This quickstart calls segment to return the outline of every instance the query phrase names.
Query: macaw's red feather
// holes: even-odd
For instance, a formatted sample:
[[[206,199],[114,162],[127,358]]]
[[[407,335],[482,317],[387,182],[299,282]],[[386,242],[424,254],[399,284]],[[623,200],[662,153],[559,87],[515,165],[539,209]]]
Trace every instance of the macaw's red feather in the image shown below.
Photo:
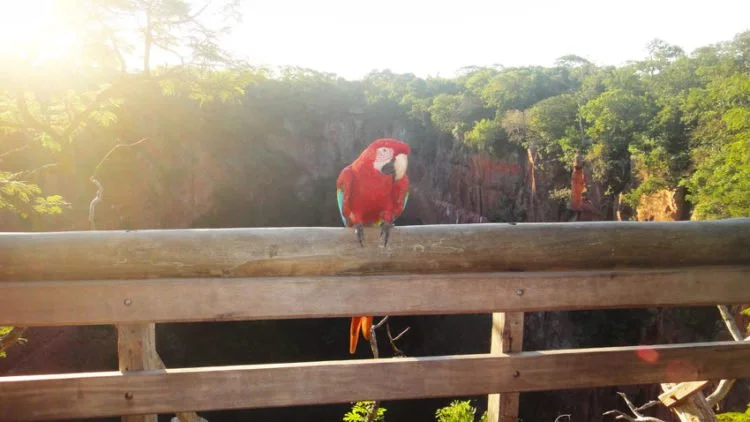
[[[359,225],[366,226],[380,223],[391,225],[400,216],[404,209],[409,189],[409,180],[406,174],[399,174],[400,178],[396,179],[395,165],[404,164],[403,170],[406,169],[404,157],[409,155],[411,151],[407,143],[388,138],[375,140],[364,150],[354,162],[342,169],[336,183],[338,201],[343,223],[348,227]],[[357,316],[352,318],[350,325],[350,353],[355,353],[360,331],[366,340],[370,340],[373,316]],[[386,171],[387,166],[390,166],[390,171]]]
[[[346,226],[350,227],[357,224],[370,225],[382,220],[390,225],[403,211],[405,197],[409,189],[409,178],[405,175],[396,181],[392,175],[383,173],[376,168],[377,149],[384,147],[391,149],[394,157],[399,154],[410,155],[410,146],[400,141],[392,139],[378,139],[369,145],[354,162],[342,169],[336,183],[337,190],[341,191],[342,199],[340,210]]]

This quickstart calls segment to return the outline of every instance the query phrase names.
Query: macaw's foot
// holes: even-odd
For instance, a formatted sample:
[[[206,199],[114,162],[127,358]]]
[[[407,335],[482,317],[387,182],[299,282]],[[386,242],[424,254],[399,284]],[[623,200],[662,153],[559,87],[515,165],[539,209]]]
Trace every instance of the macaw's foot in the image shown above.
[[[364,228],[362,224],[355,224],[354,226],[356,235],[361,247],[364,247],[363,243],[364,235]]]
[[[390,232],[393,226],[393,224],[389,223],[383,223],[381,226],[381,237],[383,240],[383,247],[386,247],[388,243]]]

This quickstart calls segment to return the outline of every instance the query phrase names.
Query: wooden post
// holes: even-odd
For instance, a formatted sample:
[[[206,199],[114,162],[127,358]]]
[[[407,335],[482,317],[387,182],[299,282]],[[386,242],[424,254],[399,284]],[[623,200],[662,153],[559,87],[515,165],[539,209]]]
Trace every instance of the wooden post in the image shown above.
[[[492,313],[491,354],[496,354],[518,352],[522,351],[524,319],[524,312],[510,312],[506,313]],[[488,422],[517,422],[519,409],[519,393],[504,393],[502,394],[492,394],[488,395]]]
[[[682,384],[672,383],[662,383],[661,386],[664,392],[659,398],[678,418],[682,422],[716,422],[716,416],[706,401],[704,394],[700,390],[704,382],[687,382]],[[668,405],[664,402],[671,397],[674,397]]]
[[[155,342],[155,324],[129,324],[129,325],[117,325],[118,339],[118,350],[119,370],[123,372],[138,371],[149,369],[156,369],[152,357],[156,355]],[[123,416],[121,422],[157,422],[157,415],[145,415]],[[125,392],[125,400],[137,400],[133,392]]]
[[[118,350],[119,370],[123,372],[156,369],[166,369],[165,365],[156,351],[155,342],[155,324],[125,324],[117,326],[118,336]],[[203,418],[199,417],[195,412],[178,412],[172,420],[176,420],[180,422],[208,422]],[[122,422],[157,422],[157,415],[137,415],[135,416],[122,416]],[[135,400],[136,398],[133,392],[126,392],[125,400]]]

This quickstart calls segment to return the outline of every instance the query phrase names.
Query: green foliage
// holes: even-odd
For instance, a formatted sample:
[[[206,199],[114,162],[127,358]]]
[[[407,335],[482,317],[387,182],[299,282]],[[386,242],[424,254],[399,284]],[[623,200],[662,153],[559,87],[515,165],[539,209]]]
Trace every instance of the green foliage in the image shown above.
[[[453,400],[450,405],[437,409],[435,413],[436,422],[475,422],[476,408],[467,400],[465,401]],[[373,401],[360,401],[353,404],[350,410],[343,417],[343,422],[362,422],[366,421],[368,415],[371,410],[374,403]],[[386,409],[380,406],[377,411],[375,421],[380,422],[384,422]],[[487,422],[487,412],[485,412],[477,422]]]
[[[750,216],[750,136],[720,147],[703,160],[698,166],[695,172],[686,183],[690,193],[687,198],[695,204],[694,217],[701,219],[709,219]]]
[[[436,422],[474,422],[475,420],[476,409],[468,400],[462,401],[455,400],[448,406],[441,408],[436,411]],[[487,422],[487,413],[485,412],[478,421],[481,422]]]
[[[61,213],[63,209],[70,205],[59,195],[43,196],[40,188],[37,184],[29,182],[23,179],[25,172],[16,173],[0,172],[0,210],[8,210],[18,214],[25,219],[33,212],[39,214],[46,214],[48,215]]]
[[[720,413],[716,415],[718,422],[750,422],[750,405],[744,413],[736,412],[732,412]]]
[[[472,130],[465,133],[464,139],[466,143],[480,149],[494,150],[497,143],[504,139],[504,133],[503,128],[497,120],[483,119],[475,124]]]
[[[15,329],[11,326],[0,326],[0,344],[2,344],[2,340]],[[5,351],[0,351],[0,358],[4,358],[7,356],[6,355]]]
[[[345,422],[364,422],[367,420],[367,416],[370,412],[374,404],[374,401],[358,401],[352,405],[351,410],[344,415],[343,420]],[[377,413],[374,421],[379,422],[383,422],[385,418],[386,409],[381,406],[377,409]]]

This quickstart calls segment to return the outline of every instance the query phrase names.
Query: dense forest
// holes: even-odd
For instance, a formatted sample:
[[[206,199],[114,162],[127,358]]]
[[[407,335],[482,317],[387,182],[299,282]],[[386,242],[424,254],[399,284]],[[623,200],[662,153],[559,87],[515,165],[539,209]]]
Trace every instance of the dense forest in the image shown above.
[[[0,77],[0,231],[16,231],[209,227],[339,226],[334,187],[339,170],[374,138],[388,136],[406,140],[414,150],[409,169],[414,195],[398,224],[563,221],[579,218],[571,204],[571,173],[576,162],[583,163],[590,220],[667,220],[750,217],[750,31],[691,52],[661,40],[650,42],[644,59],[621,66],[598,66],[575,54],[560,57],[554,66],[465,67],[456,78],[422,77],[377,69],[360,80],[347,80],[336,75],[297,67],[266,69],[237,60],[221,49],[219,16],[229,28],[239,19],[237,2],[206,2],[206,7],[193,7],[184,1],[107,0],[74,2],[80,7],[60,10],[58,27],[75,34],[80,43],[57,55],[46,54],[44,46],[2,60],[5,72]],[[240,324],[160,325],[159,345],[167,366],[344,358],[346,321],[334,323],[323,321],[274,321]],[[599,319],[586,312],[528,314],[525,349],[632,344],[645,341],[714,339],[718,332],[715,309],[611,311]],[[401,318],[412,330],[403,342],[409,356],[452,353],[479,353],[488,350],[488,316]],[[594,421],[604,410],[619,406],[613,389],[597,392],[527,394],[522,397],[521,412],[525,420],[549,420],[566,411]],[[275,413],[267,409],[246,413],[260,419],[309,420],[311,415],[340,419],[348,407],[317,406]],[[394,420],[422,420],[448,401],[429,401],[420,408],[401,403],[386,404]],[[98,330],[103,358],[71,364],[78,368],[112,365],[111,332]],[[43,328],[36,339],[30,332],[28,350],[46,334]],[[155,57],[171,57],[173,65],[161,65]],[[641,398],[654,397],[654,390],[640,389]],[[253,340],[259,338],[276,338],[259,347]],[[208,417],[221,421],[222,411]]]
[[[335,152],[348,154],[321,162],[312,181],[329,182],[340,164],[352,159],[352,151],[376,136],[397,135],[408,141],[421,161],[430,165],[450,155],[480,153],[489,158],[524,164],[538,185],[534,192],[511,192],[498,198],[502,203],[482,204],[473,211],[496,220],[538,221],[551,218],[534,209],[534,204],[566,199],[570,170],[576,154],[582,154],[589,169],[595,203],[605,218],[635,219],[649,197],[667,192],[676,204],[675,218],[709,219],[750,215],[750,110],[750,32],[738,34],[733,40],[687,52],[657,39],[648,45],[648,57],[621,67],[596,66],[576,55],[561,57],[555,67],[468,67],[456,78],[425,78],[376,70],[361,80],[348,81],[334,75],[300,68],[261,69],[231,60],[214,41],[216,34],[175,5],[154,11],[149,48],[187,52],[191,58],[186,64],[164,67],[150,65],[147,48],[138,71],[128,70],[123,54],[139,36],[122,29],[116,13],[147,13],[135,2],[98,3],[87,12],[67,17],[85,44],[55,60],[37,61],[33,56],[12,60],[0,87],[0,129],[2,133],[1,208],[26,218],[38,213],[57,213],[69,209],[86,211],[94,186],[87,180],[111,146],[149,138],[139,149],[150,152],[160,177],[179,179],[197,167],[206,172],[190,176],[218,181],[227,167],[241,167],[247,177],[267,174],[266,185],[274,185],[273,168],[297,166],[275,145],[278,137],[294,138],[292,147],[314,153],[320,146],[302,144],[327,142],[331,125],[357,124],[352,136],[355,145]],[[306,205],[320,210],[317,199],[331,200],[315,188]],[[284,185],[289,196],[300,196],[305,187]],[[217,196],[230,195],[225,182],[211,191]],[[213,160],[211,169],[202,169],[200,160]],[[44,227],[57,219],[35,220]],[[50,179],[71,180],[57,187]],[[128,151],[111,156],[121,162]],[[263,225],[284,224],[267,218]],[[169,23],[185,15],[179,26]]]

